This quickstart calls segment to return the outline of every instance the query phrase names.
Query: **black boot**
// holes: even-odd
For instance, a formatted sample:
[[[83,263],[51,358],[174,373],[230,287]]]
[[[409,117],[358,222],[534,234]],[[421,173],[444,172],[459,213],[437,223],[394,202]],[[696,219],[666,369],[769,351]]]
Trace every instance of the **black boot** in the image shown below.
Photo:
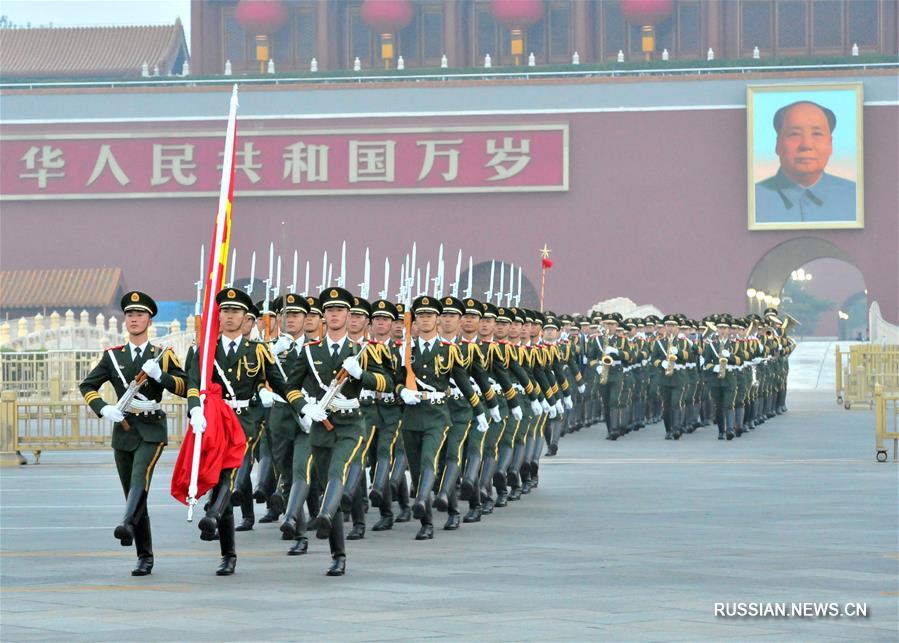
[[[254,461],[253,458],[252,448],[248,448],[245,454],[242,462],[235,479],[234,488],[231,497],[231,502],[233,506],[241,506],[245,499],[247,489],[251,489],[250,475]]]
[[[455,489],[457,480],[459,473],[459,466],[457,462],[453,461],[448,461],[445,466],[435,504],[436,509],[441,512],[446,512],[449,507],[449,496]]]
[[[346,572],[346,555],[333,558],[330,566],[326,573],[326,576],[343,576]]]
[[[252,487],[249,477],[244,480],[243,498],[240,505],[242,520],[235,530],[240,532],[252,530],[255,520],[254,501],[252,495]]]
[[[310,530],[315,530],[317,539],[324,539],[329,538],[330,533],[337,523],[340,523],[340,532],[342,541],[343,526],[342,528],[343,516],[340,507],[344,486],[339,477],[334,476],[330,479],[327,484],[319,513],[309,526]]]
[[[253,493],[253,497],[258,504],[266,503],[273,492],[276,482],[273,466],[273,460],[271,456],[265,456],[259,459],[258,468],[258,483]]]
[[[280,518],[280,513],[276,513],[270,505],[264,515],[259,521],[261,523],[271,523],[276,521]]]
[[[369,496],[372,506],[377,507],[381,507],[384,498],[389,492],[390,465],[388,459],[379,459],[376,463]]]
[[[305,536],[301,536],[296,539],[294,543],[288,550],[287,555],[293,556],[302,555],[306,554],[308,550],[308,540]]]
[[[304,479],[300,478],[293,482],[288,499],[285,511],[285,515],[280,528],[283,540],[294,540],[302,531],[301,525],[304,521],[302,508],[308,494],[309,487]]]
[[[285,511],[286,505],[286,499],[289,495],[289,488],[291,483],[291,479],[282,475],[279,479],[274,492],[270,496],[268,500],[271,510],[278,516],[282,515]]]
[[[735,412],[734,410],[727,410],[724,414],[725,422],[726,440],[732,440],[736,434],[734,432]]]
[[[407,479],[404,476],[397,487],[397,500],[400,510],[395,519],[395,523],[403,523],[411,521],[412,515],[410,504],[409,484]]]
[[[235,537],[233,512],[229,508],[220,517],[218,521],[219,525],[220,549],[222,558],[219,566],[216,571],[216,575],[221,576],[231,575],[235,572],[236,562]]]
[[[459,496],[461,500],[468,500],[477,492],[481,460],[479,453],[470,453],[467,460],[464,473],[461,484]]]
[[[114,530],[114,536],[119,539],[122,546],[130,547],[133,543],[135,534],[135,523],[143,513],[146,502],[146,491],[140,487],[131,487],[126,498],[126,505],[123,517],[121,522]]]
[[[346,538],[348,540],[359,540],[364,539],[366,529],[366,525],[363,523],[354,523],[351,530],[349,534]]]
[[[380,519],[374,524],[372,530],[375,531],[384,531],[391,530],[394,523],[394,519],[393,515],[382,515]]]
[[[493,478],[493,483],[499,493],[508,493],[508,472],[511,465],[513,454],[513,447],[505,446],[500,449],[497,464]]]
[[[137,565],[131,572],[131,576],[145,576],[151,574],[154,563],[154,558],[152,548],[152,542],[150,520],[146,509],[144,509],[140,518],[134,525],[134,541],[136,546],[138,559]]]
[[[745,431],[743,422],[744,416],[744,406],[740,405],[735,410],[735,422],[734,426],[735,432],[736,437],[740,437]]]
[[[199,521],[198,526],[201,533],[201,539],[206,540],[213,540],[216,531],[219,531],[219,522],[226,511],[226,509],[230,509],[230,485],[229,480],[231,473],[231,469],[222,470],[220,481],[213,490],[213,496],[208,505],[205,516]],[[231,515],[231,528],[233,532],[233,513],[229,511]]]
[[[448,515],[447,520],[443,528],[445,530],[455,530],[459,529],[461,518],[458,513],[452,513]]]
[[[429,523],[424,523],[419,530],[415,537],[415,540],[429,540],[433,538],[433,525]]]
[[[358,460],[350,464],[346,477],[341,505],[341,509],[345,514],[349,513],[357,487],[362,483],[364,487],[364,469]]]
[[[336,504],[337,512],[334,516],[333,525],[328,535],[329,544],[332,557],[332,563],[325,575],[332,576],[342,576],[345,572],[345,549],[343,519],[338,500]],[[323,501],[323,512],[325,504]]]
[[[484,459],[479,482],[480,501],[483,505],[487,500],[492,498],[492,487],[493,477],[496,470],[496,459],[492,454]],[[482,513],[490,513],[490,511],[482,511]]]
[[[480,522],[481,518],[481,508],[478,504],[478,506],[471,507],[469,511],[463,519],[463,523],[471,523]]]
[[[412,506],[412,513],[414,518],[421,520],[426,518],[430,505],[430,498],[436,477],[434,470],[428,466],[423,466],[420,477],[415,500]]]

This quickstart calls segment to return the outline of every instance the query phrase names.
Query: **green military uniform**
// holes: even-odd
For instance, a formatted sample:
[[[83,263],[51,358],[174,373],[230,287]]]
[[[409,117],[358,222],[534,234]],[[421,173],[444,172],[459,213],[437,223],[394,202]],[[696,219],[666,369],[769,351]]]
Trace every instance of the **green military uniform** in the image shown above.
[[[736,342],[726,337],[717,336],[709,338],[705,345],[703,357],[705,370],[713,372],[715,376],[710,382],[713,399],[716,407],[716,415],[719,431],[719,439],[731,440],[734,436],[735,416],[735,407],[738,391],[736,368],[743,364],[743,358],[738,354]],[[729,317],[723,316],[715,322],[717,326],[728,328],[732,323]]]
[[[435,483],[440,454],[452,423],[446,403],[446,394],[450,387],[450,377],[478,414],[483,413],[483,405],[471,386],[462,353],[453,343],[438,340],[436,336],[427,341],[420,338],[412,344],[410,369],[415,378],[417,393],[405,387],[406,375],[406,364],[401,364],[396,371],[396,393],[406,401],[402,422],[403,438],[413,480],[416,484],[416,498],[413,504],[413,515],[421,521],[421,528],[416,536],[418,540],[431,539],[433,535],[431,492]],[[439,299],[423,296],[417,298],[412,305],[412,315],[430,314],[439,315],[443,309]]]
[[[361,346],[347,337],[335,338],[327,336],[318,341],[308,343],[289,376],[292,385],[314,395],[316,402],[312,403],[300,396],[304,415],[311,424],[312,466],[319,481],[327,481],[319,513],[310,527],[316,529],[318,538],[328,538],[333,562],[327,575],[343,575],[345,568],[345,550],[341,503],[350,467],[362,451],[366,437],[366,429],[359,402],[360,393],[365,389],[383,393],[392,389],[392,374],[388,372],[390,358],[382,345]],[[319,298],[324,313],[331,307],[351,308],[354,297],[343,288],[331,288],[323,291]],[[338,374],[343,382],[338,395],[333,396],[325,407],[323,399],[333,382],[338,381]],[[344,363],[353,364],[344,371]]]
[[[659,373],[658,380],[662,398],[662,417],[666,432],[665,439],[679,439],[683,429],[684,405],[686,386],[686,366],[695,356],[686,338],[679,338],[673,335],[668,337],[658,337],[652,344],[651,362]],[[676,315],[666,315],[662,322],[669,327],[676,327],[681,319]]]
[[[231,339],[223,334],[217,342],[211,380],[221,386],[223,399],[228,406],[234,410],[245,437],[257,435],[259,414],[252,407],[258,403],[257,393],[268,384],[274,392],[286,399],[298,412],[300,392],[289,385],[282,375],[267,344],[250,340],[239,335]],[[231,498],[237,475],[238,469],[222,469],[218,483],[211,492],[204,517],[198,523],[202,540],[214,540],[217,532],[221,550],[222,561],[216,573],[221,576],[233,574],[236,563],[236,551],[234,537],[234,522]],[[192,425],[201,420],[202,415],[196,416],[200,409],[201,368],[199,353],[189,366],[188,379],[188,406]],[[254,304],[247,294],[235,288],[225,288],[216,295],[216,302],[220,310],[233,309],[248,312]],[[246,451],[250,453],[251,445],[248,441]]]
[[[84,400],[97,415],[114,420],[111,445],[114,450],[116,467],[126,499],[126,507],[124,517],[114,533],[124,547],[135,543],[139,565],[132,571],[133,575],[140,576],[150,574],[153,566],[153,557],[150,521],[146,506],[153,471],[167,440],[167,419],[159,404],[164,390],[183,397],[187,390],[186,376],[173,353],[145,342],[141,347],[127,344],[106,350],[98,363],[81,383],[79,388]],[[100,395],[99,390],[104,383],[109,382],[120,399],[139,376],[144,382],[128,407],[114,411]],[[133,290],[122,297],[121,306],[126,315],[131,311],[147,313],[152,317],[158,312],[155,302],[146,294]],[[160,372],[156,380],[142,371],[143,364],[156,361]]]

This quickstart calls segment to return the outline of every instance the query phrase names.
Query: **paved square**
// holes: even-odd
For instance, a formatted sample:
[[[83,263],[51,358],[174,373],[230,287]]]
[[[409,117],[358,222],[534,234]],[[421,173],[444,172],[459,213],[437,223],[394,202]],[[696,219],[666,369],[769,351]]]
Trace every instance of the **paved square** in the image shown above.
[[[524,499],[452,534],[438,529],[432,542],[414,542],[415,522],[348,544],[348,576],[326,579],[327,543],[312,539],[308,556],[287,558],[276,524],[238,535],[238,573],[232,578],[217,578],[218,544],[200,542],[196,525],[185,523],[186,510],[167,495],[175,449],[168,449],[156,472],[150,501],[156,562],[152,576],[132,579],[133,548],[121,548],[111,534],[124,506],[110,452],[46,453],[40,465],[3,470],[0,491],[0,639],[77,641],[422,640],[670,641],[719,640],[897,640],[899,617],[899,466],[874,462],[872,413],[838,408],[831,393],[790,393],[789,413],[732,442],[718,442],[714,428],[706,428],[677,442],[664,441],[660,424],[611,443],[598,425],[562,439],[559,457],[542,459],[540,488]],[[719,602],[867,602],[868,618],[715,618],[714,603]]]

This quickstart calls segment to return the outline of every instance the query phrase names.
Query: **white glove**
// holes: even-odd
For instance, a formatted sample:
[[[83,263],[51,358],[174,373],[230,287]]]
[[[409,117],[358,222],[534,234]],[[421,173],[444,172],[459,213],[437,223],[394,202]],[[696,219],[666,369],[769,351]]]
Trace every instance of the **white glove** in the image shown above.
[[[321,422],[327,419],[327,410],[317,403],[310,403],[303,407],[302,414],[310,421],[314,421]]]
[[[551,405],[550,407],[549,405],[549,410],[547,411],[549,418],[550,419],[554,419],[557,417],[558,413],[555,405]]]
[[[578,386],[577,390],[579,394],[584,394],[586,389],[586,385],[584,384],[582,384]]]
[[[287,335],[281,335],[273,345],[272,350],[275,355],[278,355],[291,348],[293,341],[291,337]]]
[[[618,349],[612,346],[607,346],[604,351],[604,354],[609,355],[618,355],[619,352]]]
[[[544,411],[540,401],[536,400],[530,402],[532,414],[536,416],[540,415]]]
[[[354,379],[361,379],[363,372],[363,370],[358,360],[355,356],[350,356],[345,359],[342,366]]]
[[[501,422],[502,418],[501,417],[500,412],[498,407],[494,407],[489,409],[489,413],[491,418],[494,422]]]
[[[716,373],[720,373],[720,365],[715,365],[713,368],[713,372]]]
[[[515,407],[510,410],[510,412],[512,416],[516,421],[520,421],[522,419],[523,415],[522,411],[521,411],[520,407]]]
[[[722,357],[728,358],[731,356],[731,352],[730,351],[725,349],[726,350],[722,350],[720,354],[721,354]]]
[[[597,374],[601,375],[603,370],[603,365],[598,365],[597,367],[596,365],[596,370]]]
[[[543,413],[550,413],[550,412],[552,408],[546,399],[542,399],[544,400],[541,400],[541,406]]]
[[[162,370],[159,364],[156,360],[149,360],[144,362],[141,369],[149,377],[155,381],[159,382],[162,374]]]
[[[205,431],[206,423],[202,408],[198,406],[193,408],[190,412],[190,424],[193,429],[195,434],[201,434]]]
[[[421,401],[416,392],[410,389],[403,387],[400,391],[400,396],[403,401],[406,405],[415,405],[420,403]]]
[[[275,400],[274,398],[274,394],[266,388],[262,387],[257,394],[260,401],[264,408],[271,408]]]
[[[666,369],[668,368],[670,363],[669,362],[668,360],[663,360],[661,364],[664,369]]]
[[[124,415],[120,409],[113,405],[105,405],[101,410],[101,416],[106,419],[114,423],[120,422],[124,419]]]
[[[557,412],[558,415],[562,415],[564,412],[564,408],[563,404],[561,400],[560,400],[555,403],[555,408]]]
[[[573,402],[571,397],[570,396],[566,396],[562,399],[564,399],[564,404],[565,408],[569,410],[573,408]]]
[[[479,432],[483,433],[487,432],[489,428],[489,424],[487,420],[485,415],[482,413],[475,417],[477,424],[476,428]]]
[[[305,433],[309,434],[311,430],[312,422],[309,418],[303,415],[299,415],[298,417],[301,430]]]

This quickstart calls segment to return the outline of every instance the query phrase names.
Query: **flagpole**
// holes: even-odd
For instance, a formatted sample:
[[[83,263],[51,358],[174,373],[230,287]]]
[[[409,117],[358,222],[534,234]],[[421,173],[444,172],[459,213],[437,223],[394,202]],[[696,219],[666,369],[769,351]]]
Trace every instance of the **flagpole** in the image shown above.
[[[238,89],[235,83],[231,95],[223,159],[222,178],[215,227],[214,242],[210,253],[208,279],[204,300],[202,336],[198,346],[201,352],[200,359],[200,384],[202,388],[200,399],[200,409],[204,407],[205,393],[211,381],[211,366],[214,356],[209,353],[216,346],[217,338],[213,335],[218,324],[215,298],[222,285],[227,261],[227,249],[226,234],[230,237],[230,219],[233,190],[236,130],[236,115],[238,104]],[[197,501],[199,470],[202,441],[202,434],[195,431],[190,480],[187,502],[188,506],[188,522],[192,521],[193,511]]]
[[[546,272],[549,267],[551,267],[552,263],[549,259],[550,250],[548,248],[546,243],[540,251],[541,255],[541,277],[540,300],[540,312],[544,312],[545,281],[546,279]]]

